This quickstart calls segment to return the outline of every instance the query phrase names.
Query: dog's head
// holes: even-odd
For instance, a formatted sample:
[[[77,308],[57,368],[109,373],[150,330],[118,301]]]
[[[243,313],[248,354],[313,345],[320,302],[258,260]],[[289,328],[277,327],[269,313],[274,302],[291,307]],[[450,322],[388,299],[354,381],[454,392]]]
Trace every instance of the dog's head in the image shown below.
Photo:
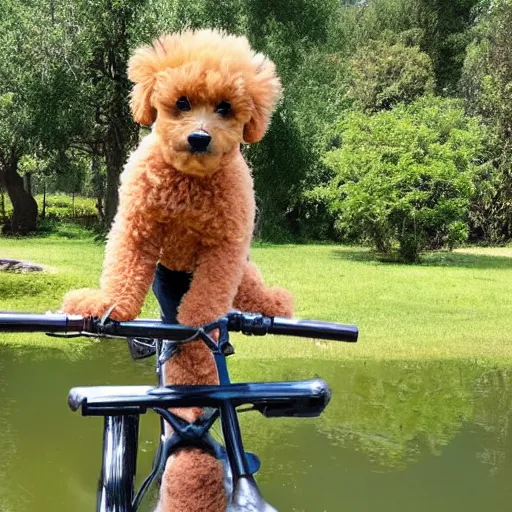
[[[218,168],[223,157],[233,151],[242,142],[251,143],[260,140],[266,131],[270,118],[281,89],[274,64],[262,54],[252,51],[246,38],[234,36],[211,30],[202,30],[166,35],[154,41],[152,45],[136,50],[128,64],[128,76],[135,83],[131,97],[131,107],[134,119],[143,125],[154,126],[153,130],[159,138],[165,157],[180,171],[201,176],[209,175]]]

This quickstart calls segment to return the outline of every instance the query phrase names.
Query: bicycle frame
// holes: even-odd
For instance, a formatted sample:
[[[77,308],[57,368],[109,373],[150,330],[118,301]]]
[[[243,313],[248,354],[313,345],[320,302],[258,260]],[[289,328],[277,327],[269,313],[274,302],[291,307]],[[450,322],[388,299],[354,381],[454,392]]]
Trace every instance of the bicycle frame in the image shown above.
[[[156,355],[156,369],[159,379],[159,386],[109,386],[79,387],[71,389],[68,398],[69,407],[74,411],[81,409],[82,416],[104,416],[103,455],[97,502],[97,512],[136,512],[146,492],[157,477],[162,474],[168,457],[183,446],[195,446],[214,454],[219,459],[226,462],[226,483],[229,493],[228,512],[277,512],[261,496],[254,477],[260,466],[258,458],[244,451],[236,407],[247,404],[267,417],[289,416],[312,417],[320,415],[330,400],[330,389],[325,381],[318,379],[308,381],[263,383],[231,383],[225,358],[235,352],[229,341],[229,330],[262,335],[270,332],[353,341],[357,341],[357,328],[333,324],[283,319],[270,319],[261,315],[234,313],[200,329],[185,326],[167,325],[157,321],[140,320],[121,323],[106,319],[98,320],[58,315],[12,315],[0,313],[0,330],[27,331],[77,332],[66,336],[95,335],[121,337],[141,336],[148,345],[154,344]],[[201,339],[212,351],[219,378],[219,385],[164,386],[162,367],[179,349],[179,344]],[[161,417],[161,436],[151,472],[136,494],[134,487],[137,461],[139,416],[146,413],[149,408]],[[189,422],[168,410],[183,407],[199,407],[204,409],[203,415],[194,422]],[[225,447],[216,442],[209,434],[210,428],[220,418]],[[164,423],[171,425],[173,433],[165,439]],[[210,336],[213,331],[218,331],[218,342]]]

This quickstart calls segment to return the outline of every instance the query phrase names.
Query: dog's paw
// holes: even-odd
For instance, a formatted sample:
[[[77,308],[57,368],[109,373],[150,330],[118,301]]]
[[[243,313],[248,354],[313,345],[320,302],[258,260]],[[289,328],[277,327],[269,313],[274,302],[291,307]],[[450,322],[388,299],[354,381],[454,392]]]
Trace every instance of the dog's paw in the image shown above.
[[[279,288],[270,288],[267,293],[267,299],[264,305],[262,313],[268,316],[288,317],[287,318],[293,317],[294,309],[294,302],[292,294],[287,290],[283,288]]]
[[[190,308],[183,302],[178,311],[177,320],[182,325],[186,325],[190,326],[199,327],[215,321],[223,314],[217,314],[213,312],[207,312],[204,308],[198,307],[194,307]]]
[[[108,309],[112,305],[112,301],[100,290],[84,288],[68,292],[64,297],[61,309],[64,312],[68,314],[75,314],[85,316],[101,317]]]
[[[68,314],[75,314],[84,316],[101,317],[113,306],[114,307],[109,316],[118,321],[125,321],[133,319],[137,316],[137,312],[120,302],[118,303],[113,299],[105,294],[102,290],[84,288],[68,292],[63,299],[62,311]]]

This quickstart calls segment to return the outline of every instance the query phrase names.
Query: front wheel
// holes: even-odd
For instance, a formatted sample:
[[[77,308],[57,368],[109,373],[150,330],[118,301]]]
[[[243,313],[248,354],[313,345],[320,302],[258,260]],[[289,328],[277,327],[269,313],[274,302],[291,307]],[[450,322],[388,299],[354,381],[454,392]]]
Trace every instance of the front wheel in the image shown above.
[[[134,481],[136,470],[136,461],[138,442],[138,429],[139,417],[134,415],[121,415],[117,416],[106,416],[104,421],[103,444],[103,455],[102,468],[99,482],[97,498],[97,512],[133,512],[132,504],[134,497]]]

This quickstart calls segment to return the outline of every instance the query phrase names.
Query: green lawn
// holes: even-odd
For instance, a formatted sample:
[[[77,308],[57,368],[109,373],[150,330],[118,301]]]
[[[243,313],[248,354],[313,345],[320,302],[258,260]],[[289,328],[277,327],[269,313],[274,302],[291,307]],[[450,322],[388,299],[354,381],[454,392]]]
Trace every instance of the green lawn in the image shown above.
[[[361,330],[359,343],[354,345],[271,338],[236,338],[238,357],[336,358],[409,359],[469,358],[474,360],[501,363],[512,363],[512,248],[481,249],[475,248],[462,249],[452,253],[437,253],[429,255],[421,265],[405,265],[379,262],[367,250],[357,247],[326,245],[296,245],[276,246],[255,244],[251,256],[260,266],[268,283],[287,286],[296,296],[296,316],[357,324]],[[97,285],[103,257],[103,246],[76,228],[63,226],[57,236],[17,239],[0,238],[0,257],[27,259],[49,266],[49,272],[42,274],[0,274],[0,309],[41,312],[58,309],[62,295],[71,288]],[[38,335],[3,335],[0,342],[50,344],[62,349],[63,343]],[[143,316],[156,316],[159,310],[151,295],[144,306]],[[83,347],[84,342],[72,344]]]

